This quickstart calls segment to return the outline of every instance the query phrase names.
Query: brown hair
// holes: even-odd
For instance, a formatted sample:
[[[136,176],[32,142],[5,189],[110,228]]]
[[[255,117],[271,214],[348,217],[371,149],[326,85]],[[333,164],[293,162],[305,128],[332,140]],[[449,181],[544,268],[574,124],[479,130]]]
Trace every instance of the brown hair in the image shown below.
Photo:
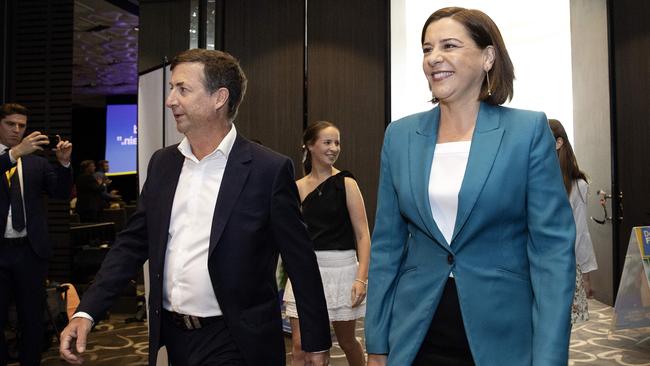
[[[7,104],[2,104],[0,107],[0,119],[2,119],[8,116],[13,114],[17,114],[21,115],[28,116],[29,110],[24,106],[20,104],[16,103],[5,103]]]
[[[514,68],[500,32],[497,26],[489,16],[479,10],[456,7],[448,7],[437,10],[429,16],[423,27],[421,37],[421,43],[424,43],[426,31],[429,25],[434,22],[444,18],[451,18],[460,23],[464,26],[472,39],[480,49],[484,49],[489,46],[493,46],[495,53],[495,58],[493,66],[488,73],[492,74],[490,78],[491,95],[488,95],[488,88],[487,81],[483,82],[479,96],[479,101],[484,101],[492,105],[500,105],[512,99],[513,94]]]
[[[182,52],[173,58],[170,67],[172,71],[178,64],[196,62],[203,64],[204,68],[204,86],[210,93],[214,93],[220,88],[225,88],[229,91],[228,110],[228,118],[233,121],[236,116],[239,107],[245,95],[247,84],[247,79],[236,58],[225,52],[216,50],[196,49],[191,49]]]
[[[585,173],[580,170],[574,153],[571,145],[569,141],[565,130],[561,122],[555,119],[549,119],[549,124],[555,139],[562,138],[563,142],[562,146],[557,151],[561,170],[565,187],[567,194],[571,193],[573,181],[580,179],[587,181],[587,177]]]
[[[325,121],[317,121],[308,126],[305,130],[303,134],[302,144],[303,154],[303,171],[305,175],[309,174],[312,169],[311,155],[309,151],[308,146],[313,145],[317,141],[320,131],[321,131],[329,127],[337,128],[335,129],[340,130],[337,126],[331,122]]]

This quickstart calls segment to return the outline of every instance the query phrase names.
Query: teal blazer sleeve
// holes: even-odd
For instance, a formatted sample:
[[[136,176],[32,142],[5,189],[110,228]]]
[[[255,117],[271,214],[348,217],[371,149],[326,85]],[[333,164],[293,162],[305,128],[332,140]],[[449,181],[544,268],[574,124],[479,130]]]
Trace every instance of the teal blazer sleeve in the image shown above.
[[[529,238],[527,249],[533,293],[533,348],[532,353],[533,365],[562,365],[567,363],[571,327],[570,320],[571,305],[575,288],[575,226],[567,196],[562,180],[555,148],[555,141],[550,130],[545,116],[541,116],[536,122],[527,175],[528,184],[526,201]]]
[[[370,262],[372,273],[368,280],[368,303],[372,302],[373,306],[367,307],[365,322],[373,325],[370,332],[366,332],[366,347],[368,353],[381,354],[388,354],[389,349],[388,338],[391,312],[394,294],[394,286],[402,260],[402,256],[405,249],[405,242],[408,236],[407,223],[401,215],[394,181],[399,179],[391,168],[389,154],[392,149],[391,128],[396,125],[390,124],[385,134],[384,144],[381,153],[381,166],[378,190],[377,213],[373,234],[373,241]]]

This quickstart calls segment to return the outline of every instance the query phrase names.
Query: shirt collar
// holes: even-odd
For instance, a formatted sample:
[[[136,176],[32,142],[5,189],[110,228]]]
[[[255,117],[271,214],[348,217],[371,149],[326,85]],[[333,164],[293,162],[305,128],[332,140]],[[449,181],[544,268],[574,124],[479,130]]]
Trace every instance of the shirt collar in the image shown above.
[[[234,123],[233,123],[230,130],[223,139],[216,149],[206,156],[204,159],[209,159],[213,157],[218,153],[227,159],[228,158],[234,144],[237,134],[236,129]],[[184,137],[178,146],[178,150],[186,157],[196,162],[200,162],[193,153],[188,138]]]

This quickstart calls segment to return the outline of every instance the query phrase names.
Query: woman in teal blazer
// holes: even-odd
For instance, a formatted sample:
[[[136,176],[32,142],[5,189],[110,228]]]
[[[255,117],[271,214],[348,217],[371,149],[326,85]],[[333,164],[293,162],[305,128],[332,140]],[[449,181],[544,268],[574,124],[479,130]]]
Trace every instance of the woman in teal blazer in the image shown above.
[[[484,365],[488,366],[567,365],[570,330],[570,309],[575,283],[574,223],[554,148],[554,140],[544,113],[505,108],[499,105],[512,97],[514,71],[499,30],[489,17],[480,11],[457,8],[445,8],[432,13],[422,30],[423,68],[437,106],[433,110],[409,116],[390,124],[386,132],[382,151],[377,213],[372,241],[365,329],[369,365]]]

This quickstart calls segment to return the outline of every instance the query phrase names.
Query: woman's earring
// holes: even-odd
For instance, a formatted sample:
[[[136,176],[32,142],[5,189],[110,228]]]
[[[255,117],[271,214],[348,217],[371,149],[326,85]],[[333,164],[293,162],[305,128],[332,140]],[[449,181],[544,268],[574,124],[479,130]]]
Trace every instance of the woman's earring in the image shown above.
[[[492,96],[491,86],[490,81],[489,75],[489,71],[486,71],[487,83],[487,90],[488,96]]]

